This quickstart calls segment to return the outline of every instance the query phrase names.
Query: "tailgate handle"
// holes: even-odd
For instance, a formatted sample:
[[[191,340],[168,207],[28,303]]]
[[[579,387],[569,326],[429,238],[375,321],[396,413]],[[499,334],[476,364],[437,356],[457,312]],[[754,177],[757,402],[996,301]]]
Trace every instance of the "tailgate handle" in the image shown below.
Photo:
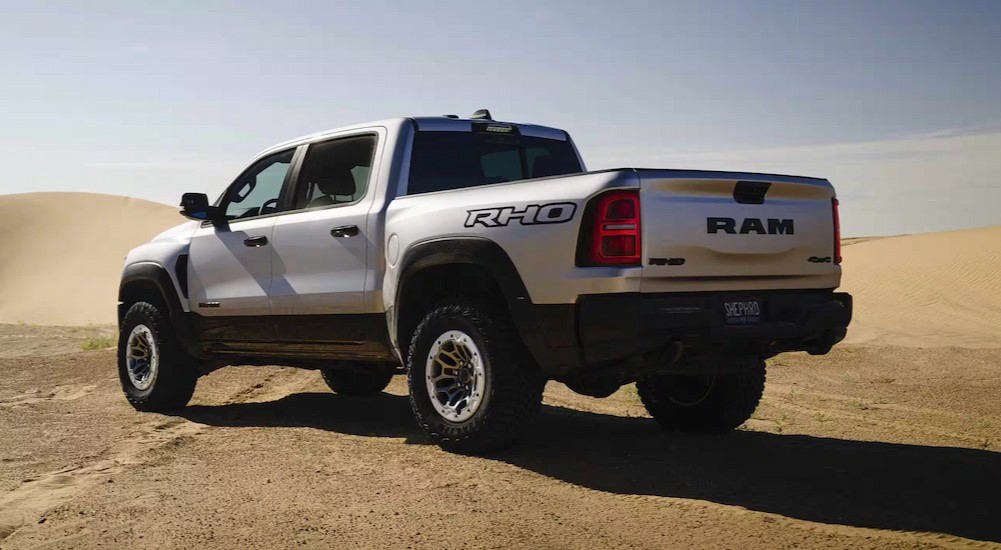
[[[739,181],[735,186],[733,195],[736,202],[742,204],[763,204],[765,196],[771,184],[768,182],[746,181]]]

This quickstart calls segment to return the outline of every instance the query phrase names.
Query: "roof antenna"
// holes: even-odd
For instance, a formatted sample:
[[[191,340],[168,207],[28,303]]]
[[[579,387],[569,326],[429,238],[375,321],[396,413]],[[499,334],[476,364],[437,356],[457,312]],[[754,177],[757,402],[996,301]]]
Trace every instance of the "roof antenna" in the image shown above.
[[[493,119],[488,109],[480,109],[475,112],[469,119],[476,120],[493,120]]]

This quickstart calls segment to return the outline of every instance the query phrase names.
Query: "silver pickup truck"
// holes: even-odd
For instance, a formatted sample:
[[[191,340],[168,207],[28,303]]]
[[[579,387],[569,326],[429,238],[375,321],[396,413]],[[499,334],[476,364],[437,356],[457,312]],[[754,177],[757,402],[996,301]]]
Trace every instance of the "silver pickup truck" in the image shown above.
[[[169,410],[187,405],[199,376],[225,365],[287,365],[318,370],[335,393],[357,396],[382,392],[394,374],[406,372],[413,411],[421,428],[440,446],[458,452],[485,452],[510,446],[538,413],[546,380],[556,380],[585,395],[604,397],[632,381],[651,416],[667,429],[707,434],[735,429],[751,416],[764,390],[765,360],[787,350],[823,354],[844,337],[851,318],[851,296],[835,292],[841,277],[837,199],[830,183],[823,179],[766,174],[629,168],[588,172],[567,131],[547,127],[494,121],[486,110],[465,119],[449,116],[392,119],[327,131],[277,145],[259,154],[214,203],[200,193],[184,194],[181,213],[192,220],[131,251],[126,260],[119,293],[119,374],[126,397],[138,410]]]

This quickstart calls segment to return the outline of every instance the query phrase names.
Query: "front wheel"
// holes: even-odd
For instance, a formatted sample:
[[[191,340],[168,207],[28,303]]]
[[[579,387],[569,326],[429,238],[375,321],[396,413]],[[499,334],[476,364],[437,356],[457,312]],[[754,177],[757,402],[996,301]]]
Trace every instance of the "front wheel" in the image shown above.
[[[199,371],[197,361],[184,352],[176,340],[165,312],[159,306],[146,302],[137,302],[131,306],[124,317],[120,330],[118,350],[118,369],[121,385],[130,404],[136,409],[142,411],[167,411],[184,407],[190,399],[196,386]]]
[[[658,375],[637,381],[637,391],[645,407],[651,416],[667,430],[705,434],[726,432],[737,428],[751,417],[762,397],[765,380],[765,362],[757,357],[751,368],[734,373],[698,375]]]
[[[545,380],[527,352],[506,315],[498,309],[472,304],[453,304],[436,308],[422,320],[412,337],[407,364],[410,400],[419,425],[443,449],[463,453],[482,453],[506,448],[513,444],[535,418],[540,408]]]

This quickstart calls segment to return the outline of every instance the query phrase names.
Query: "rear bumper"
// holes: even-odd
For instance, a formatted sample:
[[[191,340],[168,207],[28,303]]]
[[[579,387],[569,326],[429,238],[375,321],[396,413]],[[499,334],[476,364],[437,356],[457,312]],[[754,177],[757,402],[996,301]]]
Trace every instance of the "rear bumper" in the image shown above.
[[[755,355],[770,357],[783,352],[803,351],[816,355],[827,354],[834,345],[843,340],[852,320],[852,296],[824,290],[721,293],[623,294],[582,296],[577,304],[558,311],[538,311],[537,322],[549,346],[536,357],[554,357],[555,352],[576,356],[573,362],[563,361],[560,366],[542,360],[544,370],[552,372],[607,366],[611,368],[647,368],[666,362],[665,353],[681,344],[686,356]],[[727,302],[757,300],[762,309],[760,322],[750,325],[731,325],[726,322],[723,305]]]
[[[852,300],[850,294],[821,290],[798,290],[794,291],[681,293],[675,294],[627,294],[582,296],[577,303],[577,330],[583,364],[594,364],[620,360],[657,353],[676,342],[682,343],[687,354],[751,353],[768,356],[785,351],[805,351],[815,354],[826,354],[833,345],[843,339],[852,316]],[[757,300],[762,306],[760,322],[746,325],[727,325],[723,311],[723,303],[737,300]]]

